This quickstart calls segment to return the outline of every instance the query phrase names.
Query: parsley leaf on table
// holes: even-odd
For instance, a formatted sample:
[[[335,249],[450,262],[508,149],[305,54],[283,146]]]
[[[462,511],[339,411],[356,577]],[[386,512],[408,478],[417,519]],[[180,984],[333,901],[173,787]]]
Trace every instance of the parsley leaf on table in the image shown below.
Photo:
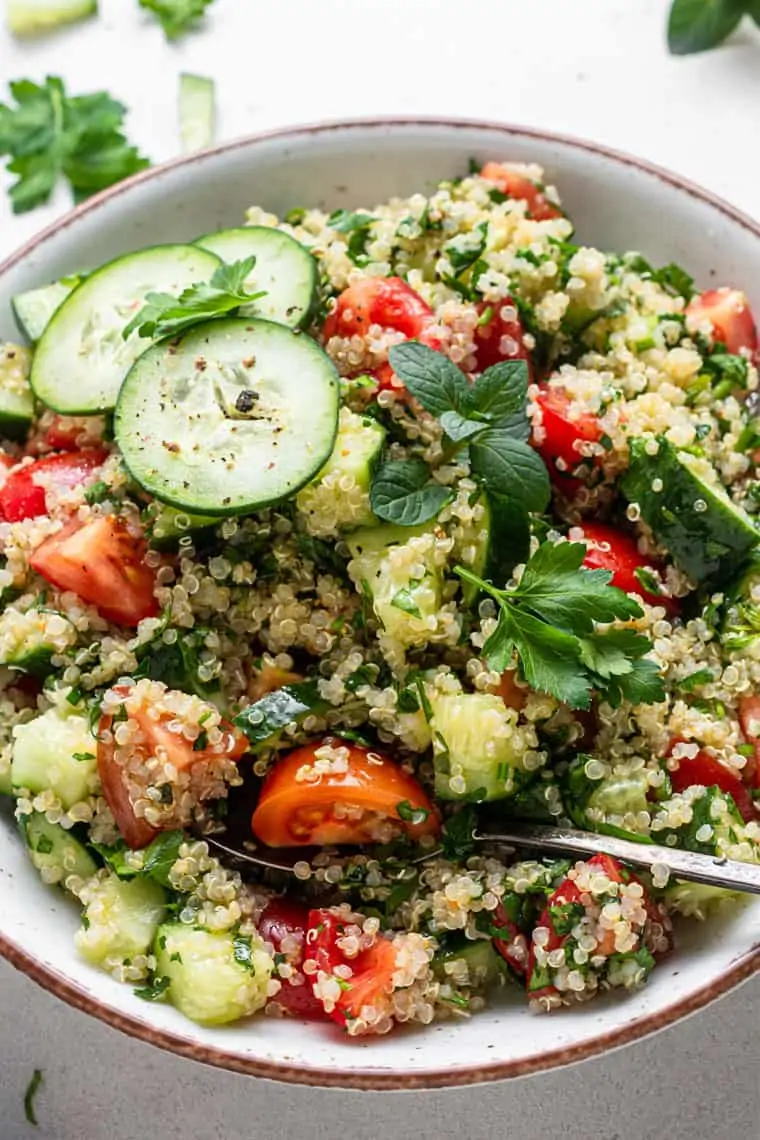
[[[41,86],[27,79],[10,83],[10,93],[17,106],[0,104],[0,155],[10,156],[7,171],[18,176],[10,191],[13,212],[19,214],[48,202],[60,176],[69,181],[77,202],[151,165],[128,141],[122,131],[126,108],[104,91],[69,98],[61,78],[48,77]]]
[[[265,291],[253,292],[246,291],[245,282],[255,266],[255,254],[245,259],[224,265],[216,269],[209,282],[196,283],[185,289],[178,298],[166,293],[146,293],[146,303],[124,329],[122,335],[126,340],[136,329],[141,337],[159,339],[178,335],[195,324],[225,316],[265,295]]]
[[[750,14],[755,21],[760,23],[760,11],[756,2],[752,0],[674,0],[670,10],[667,33],[669,50],[672,54],[683,55],[709,50],[721,44],[736,28],[745,14]]]
[[[139,0],[140,6],[154,14],[156,18],[161,25],[168,40],[175,40],[195,28],[202,20],[208,7],[214,0]]]
[[[495,599],[499,606],[498,623],[483,647],[483,655],[490,668],[500,672],[511,666],[515,653],[526,679],[535,690],[549,693],[573,708],[589,708],[594,690],[616,708],[624,698],[634,703],[655,703],[664,699],[663,679],[655,662],[644,658],[651,648],[650,640],[633,630],[610,625],[642,616],[641,607],[623,591],[610,585],[611,573],[605,570],[589,570],[582,565],[586,552],[585,543],[543,543],[528,561],[518,586],[501,590],[458,565],[455,573]]]

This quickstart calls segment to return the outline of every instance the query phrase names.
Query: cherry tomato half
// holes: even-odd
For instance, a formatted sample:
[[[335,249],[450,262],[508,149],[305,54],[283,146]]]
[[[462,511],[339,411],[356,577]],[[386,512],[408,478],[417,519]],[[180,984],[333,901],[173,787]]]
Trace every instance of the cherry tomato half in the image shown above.
[[[11,472],[0,490],[0,511],[7,521],[14,522],[45,514],[47,510],[45,483],[58,493],[70,490],[88,481],[107,458],[107,452],[95,449],[49,456]]]
[[[482,371],[503,361],[516,360],[525,360],[528,366],[529,383],[532,379],[532,365],[529,351],[523,343],[524,329],[515,309],[514,317],[504,318],[503,313],[515,308],[510,298],[506,298],[497,304],[479,303],[475,306],[481,319],[475,330],[475,346],[478,370]]]
[[[338,295],[335,310],[326,318],[321,337],[325,343],[333,336],[350,337],[355,335],[364,336],[372,324],[401,333],[408,339],[416,339],[436,350],[440,349],[442,342],[428,331],[435,321],[433,311],[403,279],[396,277],[359,279]],[[379,389],[403,391],[403,384],[398,380],[389,363],[385,363],[373,370]]]
[[[575,413],[572,407],[573,401],[563,388],[544,386],[535,397],[535,403],[541,408],[542,428],[541,441],[533,443],[547,465],[552,481],[568,497],[573,497],[582,481],[573,474],[582,463],[586,469],[598,465],[598,461],[585,461],[579,450],[579,445],[584,442],[599,442],[604,432],[595,413],[587,412]]]
[[[135,536],[122,519],[112,516],[100,516],[84,522],[74,519],[59,532],[46,539],[33,553],[29,563],[35,571],[62,591],[72,591],[87,602],[95,606],[104,618],[121,625],[134,626],[144,618],[158,614],[158,605],[154,596],[155,572],[145,563],[145,545],[142,539]]]
[[[669,772],[673,792],[681,792],[694,785],[701,785],[708,788],[715,786],[732,797],[741,816],[747,822],[758,818],[750,790],[738,775],[705,750],[701,750],[693,757],[681,757],[678,761],[678,768]],[[675,746],[676,740],[671,747]]]
[[[379,816],[393,822],[399,831],[411,839],[438,833],[440,826],[438,813],[418,782],[394,762],[369,749],[337,739],[328,739],[319,744],[313,744],[297,749],[278,761],[266,778],[252,820],[252,830],[259,840],[273,847],[342,844],[355,845],[373,842]],[[317,752],[326,743],[347,753],[345,759],[333,762],[332,770],[319,771]]]
[[[751,310],[744,292],[725,287],[714,290],[710,290],[694,297],[686,306],[686,314],[700,321],[707,319],[711,322],[715,339],[725,344],[727,352],[737,354],[743,349],[753,353],[758,347],[757,331]]]
[[[760,788],[760,696],[753,693],[742,697],[739,704],[739,717],[742,731],[747,742],[754,745],[754,755],[749,759],[743,774],[751,787]]]
[[[584,539],[588,549],[583,565],[591,569],[604,569],[612,573],[611,584],[627,593],[636,593],[645,599],[649,604],[662,606],[673,615],[679,611],[678,600],[649,592],[643,588],[636,575],[637,570],[658,570],[657,565],[641,554],[633,538],[611,526],[583,521]]]
[[[273,898],[267,905],[259,920],[258,929],[262,938],[273,945],[275,953],[283,956],[297,973],[302,973],[302,969],[309,913],[300,903],[286,897]],[[325,1013],[322,1002],[314,996],[311,977],[307,976],[299,986],[281,977],[281,989],[273,999],[287,1011],[296,1016],[324,1019]]]
[[[389,1005],[388,1000],[394,989],[393,977],[396,970],[396,949],[388,939],[378,936],[370,947],[351,957],[345,955],[338,944],[345,931],[345,919],[337,907],[310,910],[306,940],[306,958],[314,961],[320,971],[332,976],[337,966],[348,966],[352,972],[349,979],[340,978],[340,993],[335,1003],[325,1008],[331,1018],[344,1027],[347,1022],[360,1016],[362,1009],[368,1006],[381,1010]]]
[[[534,220],[541,221],[563,216],[562,211],[547,198],[540,185],[532,181],[525,175],[510,169],[498,163],[492,161],[485,164],[480,173],[482,178],[494,183],[495,187],[510,198],[522,200],[527,203],[529,216]]]

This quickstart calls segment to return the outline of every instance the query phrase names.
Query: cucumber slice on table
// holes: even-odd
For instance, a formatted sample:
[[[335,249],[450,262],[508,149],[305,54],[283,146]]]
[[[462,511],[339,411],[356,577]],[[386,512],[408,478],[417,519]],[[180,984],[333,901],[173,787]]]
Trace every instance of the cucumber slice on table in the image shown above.
[[[97,0],[6,0],[6,22],[9,29],[14,35],[34,35],[96,14],[98,9]]]
[[[88,276],[60,306],[42,335],[36,350],[30,380],[36,397],[55,411],[66,414],[94,414],[111,410],[114,406],[123,380],[133,363],[150,343],[135,332],[125,341],[121,333],[143,303],[147,292],[161,292],[177,295],[193,283],[207,281],[219,265],[219,259],[209,252],[193,245],[174,244],[153,247],[118,258]]]
[[[33,414],[33,399],[28,377],[31,360],[29,349],[10,343],[0,344],[0,435],[11,438],[21,438],[25,436],[30,425]]]
[[[55,313],[62,303],[73,291],[80,282],[79,277],[68,277],[52,284],[28,291],[12,298],[11,304],[16,322],[20,330],[30,343],[35,344],[39,339]]]
[[[249,513],[292,496],[318,472],[332,452],[338,424],[339,382],[333,363],[314,341],[272,322],[231,318],[198,325],[181,339],[152,346],[132,367],[121,389],[114,418],[114,434],[125,462],[135,480],[158,499],[195,514],[226,515]]]
[[[242,260],[252,255],[256,256],[256,263],[245,283],[248,290],[266,290],[265,296],[240,311],[242,316],[256,316],[296,328],[307,324],[315,304],[318,280],[316,260],[306,248],[287,234],[277,229],[263,226],[249,226],[209,234],[196,239],[196,243],[227,262]]]
[[[180,132],[183,153],[190,153],[208,147],[213,141],[215,130],[215,85],[213,80],[207,77],[182,72],[180,76],[179,91],[179,110]]]

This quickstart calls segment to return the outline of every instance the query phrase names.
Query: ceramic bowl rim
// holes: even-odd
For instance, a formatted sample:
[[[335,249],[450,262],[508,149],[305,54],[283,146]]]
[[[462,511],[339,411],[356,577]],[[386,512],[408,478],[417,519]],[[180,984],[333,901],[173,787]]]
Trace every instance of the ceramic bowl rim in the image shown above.
[[[641,1039],[697,1011],[760,971],[760,944],[744,953],[721,975],[669,1005],[586,1040],[535,1056],[475,1066],[437,1067],[406,1073],[373,1068],[342,1070],[254,1058],[161,1029],[101,1001],[54,968],[44,964],[0,932],[0,956],[61,1000],[130,1036],[183,1057],[239,1073],[297,1084],[373,1091],[445,1088],[516,1078],[578,1062]],[[710,206],[760,239],[760,224],[725,200],[688,180],[644,159],[601,144],[561,133],[492,120],[430,116],[369,116],[288,126],[256,132],[148,169],[92,197],[40,231],[0,263],[0,278],[53,236],[76,224],[79,219],[110,205],[115,200],[176,169],[188,168],[268,140],[291,141],[299,137],[342,131],[393,128],[435,127],[447,130],[492,130],[590,153],[612,163],[635,168]]]

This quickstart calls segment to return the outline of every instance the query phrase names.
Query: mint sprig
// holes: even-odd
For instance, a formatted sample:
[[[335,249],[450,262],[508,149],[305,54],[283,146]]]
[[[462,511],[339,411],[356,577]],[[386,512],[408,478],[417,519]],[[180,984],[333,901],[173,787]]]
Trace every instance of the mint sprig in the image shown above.
[[[582,564],[587,552],[585,544],[544,542],[527,562],[519,585],[501,590],[460,565],[454,569],[459,577],[493,598],[499,606],[497,625],[482,649],[488,667],[501,673],[517,661],[532,689],[550,694],[575,709],[589,709],[594,691],[615,708],[624,698],[633,704],[655,703],[665,698],[663,680],[656,663],[645,656],[652,648],[650,640],[630,628],[611,625],[643,616],[640,606],[623,591],[610,585],[610,571],[586,569]]]
[[[473,385],[448,357],[418,342],[411,341],[390,348],[390,363],[410,394],[431,414],[439,419],[444,430],[447,455],[452,458],[463,448],[468,446],[471,474],[488,494],[515,501],[526,516],[530,512],[541,513],[549,503],[551,493],[548,473],[542,459],[528,444],[530,427],[526,411],[529,371],[524,361],[504,361],[484,371]],[[370,494],[372,509],[379,518],[408,526],[417,525],[434,517],[451,496],[451,492],[433,481],[426,465],[417,459],[387,462],[374,477]]]

